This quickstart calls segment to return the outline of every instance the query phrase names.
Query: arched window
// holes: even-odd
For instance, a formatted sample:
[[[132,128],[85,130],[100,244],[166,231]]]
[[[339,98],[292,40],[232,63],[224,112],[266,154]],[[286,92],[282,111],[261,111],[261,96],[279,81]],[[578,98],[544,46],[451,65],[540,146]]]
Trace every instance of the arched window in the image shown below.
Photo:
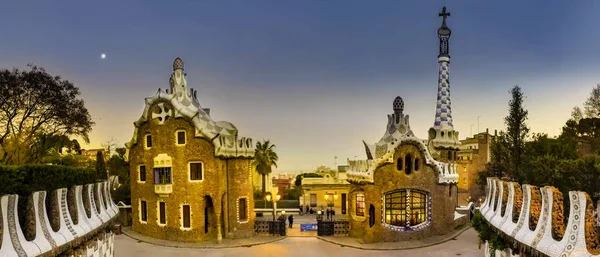
[[[415,158],[414,165],[414,170],[417,171],[419,170],[419,158]]]
[[[418,225],[426,222],[428,217],[427,208],[427,194],[418,190],[413,190],[401,189],[385,193],[384,216],[384,222],[389,225],[404,227],[409,227]]]
[[[410,154],[407,154],[405,157],[405,172],[407,175],[411,174],[412,170],[412,158]]]
[[[400,171],[403,169],[403,162],[402,158],[398,158],[397,161],[397,170]]]

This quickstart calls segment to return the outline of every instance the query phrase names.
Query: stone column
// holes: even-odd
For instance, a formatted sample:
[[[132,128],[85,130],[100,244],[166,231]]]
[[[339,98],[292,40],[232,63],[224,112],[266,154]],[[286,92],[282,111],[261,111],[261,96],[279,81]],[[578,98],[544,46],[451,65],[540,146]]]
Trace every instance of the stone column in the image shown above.
[[[217,222],[217,243],[220,244],[222,243],[222,239],[221,222],[221,212],[217,212],[216,214]]]

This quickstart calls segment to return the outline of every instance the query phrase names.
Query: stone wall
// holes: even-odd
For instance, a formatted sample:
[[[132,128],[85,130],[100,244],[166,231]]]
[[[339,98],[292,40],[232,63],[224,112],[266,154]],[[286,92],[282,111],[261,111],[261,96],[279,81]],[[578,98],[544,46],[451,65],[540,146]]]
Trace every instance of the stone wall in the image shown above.
[[[494,178],[488,178],[488,194],[485,201],[480,210],[484,218],[504,236],[510,242],[514,242],[514,247],[525,251],[528,255],[543,254],[549,256],[599,256],[598,239],[594,228],[593,205],[589,197],[585,192],[573,191],[569,192],[570,204],[567,225],[562,217],[564,208],[562,193],[555,188],[548,186],[540,188],[529,185],[520,186],[513,182],[507,182]],[[522,203],[519,217],[516,222],[511,218],[516,207],[515,199],[518,187],[522,187]],[[498,204],[498,200],[500,200],[506,187],[509,192],[509,200],[506,206]],[[503,253],[499,256],[512,256],[508,253]],[[493,201],[496,205],[495,207],[490,205]],[[485,256],[490,256],[488,251]],[[502,211],[505,207],[503,216]]]
[[[140,125],[137,141],[129,150],[129,157],[131,170],[132,218],[132,226],[133,230],[145,235],[161,239],[188,242],[193,242],[218,239],[219,233],[219,224],[222,237],[245,237],[252,236],[254,220],[253,212],[254,204],[250,160],[246,158],[226,159],[216,157],[214,147],[211,141],[202,137],[196,137],[196,132],[190,121],[184,118],[169,118],[161,125],[154,119]],[[158,154],[167,154],[172,160],[172,193],[161,196],[156,193],[155,188],[153,167],[154,159]],[[189,162],[203,162],[203,181],[190,181]],[[240,197],[246,197],[247,209],[247,221],[238,222],[237,216],[238,205]],[[189,205],[191,213],[190,222],[191,228],[183,228],[183,223],[182,211],[183,205]],[[166,202],[166,225],[161,225],[158,221],[159,215],[158,206],[159,202]],[[182,146],[176,144],[176,131],[186,131],[186,143]],[[147,207],[147,222],[141,222],[140,201],[146,201]],[[139,165],[146,165],[146,182],[139,182]],[[152,135],[152,147],[148,149],[144,148],[146,134]],[[205,211],[208,215],[208,225],[205,226]],[[169,108],[168,103],[163,103]]]
[[[34,192],[28,199],[28,204],[26,209],[25,222],[20,222],[18,212],[19,195],[4,195],[0,197],[0,256],[56,256],[73,250],[95,240],[94,238],[113,224],[117,216],[118,208],[111,199],[108,181],[74,187],[69,190],[65,188],[59,189],[49,193],[42,191]],[[88,201],[86,205],[91,207],[92,211],[88,216],[84,207],[84,200]],[[29,238],[24,235],[26,230]],[[67,198],[68,194],[73,196]],[[112,246],[112,241],[108,245]]]
[[[437,184],[437,174],[432,167],[424,164],[424,158],[416,146],[406,144],[398,148],[394,156],[394,161],[409,154],[420,159],[420,166],[418,171],[414,171],[408,176],[403,170],[397,171],[397,164],[385,164],[376,169],[374,173],[374,184],[351,185],[349,197],[350,231],[349,236],[360,237],[366,243],[386,241],[401,241],[418,239],[448,233],[456,227],[454,216],[456,204],[456,190],[450,190],[451,186]],[[432,197],[428,200],[431,207],[431,221],[429,225],[415,231],[396,231],[385,227],[382,223],[382,203],[384,194],[397,189],[416,189],[426,192]],[[359,192],[365,194],[365,217],[356,216],[356,196]],[[373,227],[369,223],[369,209],[372,204],[375,210],[375,218]]]

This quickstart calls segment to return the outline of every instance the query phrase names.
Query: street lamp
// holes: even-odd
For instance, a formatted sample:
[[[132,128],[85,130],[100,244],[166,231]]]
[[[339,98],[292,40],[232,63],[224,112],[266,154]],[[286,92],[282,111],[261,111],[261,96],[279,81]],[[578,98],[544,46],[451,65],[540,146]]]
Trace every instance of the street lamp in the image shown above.
[[[276,194],[275,197],[272,197],[272,193],[270,191],[265,197],[266,201],[272,201],[273,203],[273,221],[275,221],[276,211],[276,205],[277,201],[279,201],[281,197],[279,194]]]

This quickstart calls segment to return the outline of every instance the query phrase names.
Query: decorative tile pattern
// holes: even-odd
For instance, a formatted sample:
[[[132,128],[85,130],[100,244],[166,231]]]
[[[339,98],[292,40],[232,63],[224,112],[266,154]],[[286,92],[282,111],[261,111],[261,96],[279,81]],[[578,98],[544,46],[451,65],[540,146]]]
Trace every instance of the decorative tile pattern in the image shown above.
[[[523,203],[522,203],[525,207],[522,211],[521,215],[519,216],[523,216],[527,211],[530,205],[529,200],[529,196],[527,188],[527,184],[522,186],[523,190]],[[525,219],[528,219],[528,217],[524,217],[524,218],[519,217],[519,221],[515,230],[512,232],[511,237],[514,238],[519,230],[521,229],[524,223]]]
[[[567,239],[567,244],[560,257],[565,257],[570,256],[574,249],[577,239],[579,226],[579,222],[580,216],[579,214],[580,204],[577,192],[569,192],[571,198],[572,212],[574,215],[571,229]]]
[[[77,234],[73,228],[73,227],[69,218],[67,203],[67,190],[68,189],[65,188],[61,189],[61,202],[60,200],[61,207],[62,217],[65,224],[68,229],[74,237],[77,237]]]
[[[43,221],[46,220],[45,215],[45,207],[44,209],[46,193],[45,191],[41,191],[38,196],[38,200],[37,205],[38,222],[40,222],[40,226],[45,237],[51,245],[53,249],[57,247],[56,243],[50,234],[46,225],[46,222]]]
[[[542,211],[542,215],[544,215],[543,219],[537,223],[541,222],[541,226],[539,231],[532,243],[532,247],[534,247],[535,248],[544,235],[547,224],[548,219],[551,214],[549,211],[549,205],[550,207],[549,198],[549,194],[547,189],[545,188],[541,188],[542,200],[543,209]]]
[[[451,109],[450,91],[449,72],[449,61],[440,61],[439,64],[438,94],[437,98],[436,111],[434,126],[439,127],[448,127],[453,128]]]
[[[16,221],[15,212],[16,212],[15,208],[17,199],[17,195],[10,195],[8,201],[7,213],[8,225],[9,233],[11,238],[11,242],[16,252],[17,256],[22,257],[28,257],[22,246],[18,238],[17,229],[15,221]]]

